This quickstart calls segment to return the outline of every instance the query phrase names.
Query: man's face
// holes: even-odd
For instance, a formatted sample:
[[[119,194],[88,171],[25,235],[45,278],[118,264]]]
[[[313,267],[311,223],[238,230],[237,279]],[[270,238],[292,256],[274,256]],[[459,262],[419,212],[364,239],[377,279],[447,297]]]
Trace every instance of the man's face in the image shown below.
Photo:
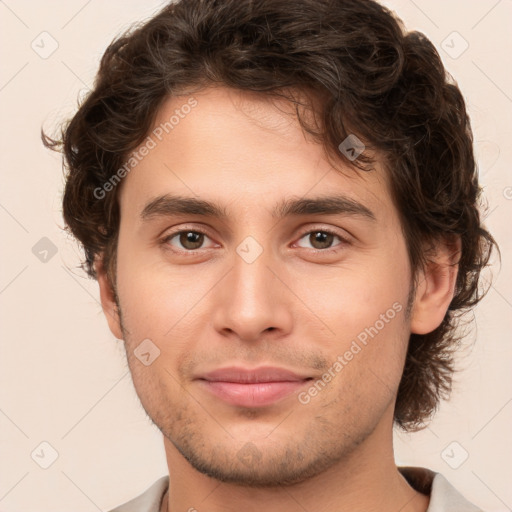
[[[249,485],[271,485],[296,482],[312,476],[347,457],[372,436],[390,436],[395,397],[402,371],[410,330],[406,310],[412,277],[398,215],[390,196],[386,175],[380,165],[366,174],[341,165],[337,171],[327,161],[322,147],[305,137],[286,102],[279,102],[280,110],[260,96],[218,88],[195,93],[196,105],[187,109],[188,96],[170,99],[159,111],[147,153],[124,180],[120,194],[121,219],[117,260],[117,287],[125,344],[134,384],[145,410],[163,433],[169,448],[173,446],[197,469],[218,479]],[[339,211],[326,214],[309,208],[280,217],[278,208],[292,201],[327,197],[345,198]],[[173,212],[166,194],[216,203],[226,216]],[[157,128],[166,121],[168,134]],[[271,366],[274,370],[251,373]]]

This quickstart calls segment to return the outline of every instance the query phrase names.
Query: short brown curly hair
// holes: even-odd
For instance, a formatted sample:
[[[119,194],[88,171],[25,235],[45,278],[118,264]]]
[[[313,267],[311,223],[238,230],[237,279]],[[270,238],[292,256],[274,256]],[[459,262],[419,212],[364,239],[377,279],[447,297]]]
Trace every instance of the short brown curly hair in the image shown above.
[[[307,124],[296,109],[300,124],[324,146],[327,154],[361,170],[368,170],[372,161],[367,152],[351,163],[337,148],[349,133],[354,133],[381,156],[390,177],[393,199],[399,212],[412,268],[415,273],[426,261],[426,244],[441,238],[459,236],[462,243],[455,294],[441,325],[428,335],[412,334],[395,406],[394,422],[405,430],[416,430],[422,427],[452,387],[453,351],[459,340],[455,333],[459,315],[475,305],[483,295],[479,282],[480,271],[487,265],[496,242],[480,221],[480,190],[474,156],[472,134],[463,96],[445,69],[432,43],[422,33],[405,31],[400,20],[393,13],[373,0],[182,0],[167,5],[156,16],[113,41],[103,55],[94,87],[71,120],[64,124],[59,137],[51,138],[42,132],[44,144],[63,151],[67,173],[63,204],[64,219],[69,229],[85,249],[85,268],[91,277],[96,277],[95,260],[100,256],[115,289],[115,263],[119,219],[117,188],[99,200],[95,194],[122,166],[128,155],[144,141],[162,103],[171,96],[213,85],[218,85],[296,100],[289,91],[312,91],[320,101],[315,128]]]

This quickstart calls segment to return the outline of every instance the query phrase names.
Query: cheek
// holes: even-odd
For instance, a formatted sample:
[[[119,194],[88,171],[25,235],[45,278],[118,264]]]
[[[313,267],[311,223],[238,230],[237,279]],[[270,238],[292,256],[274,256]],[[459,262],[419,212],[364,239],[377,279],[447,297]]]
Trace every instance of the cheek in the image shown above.
[[[397,388],[401,377],[409,336],[407,320],[405,316],[409,291],[409,270],[405,245],[399,244],[379,253],[378,257],[362,258],[333,270],[323,270],[305,280],[299,292],[321,321],[311,322],[309,336],[316,337],[317,345],[324,353],[331,366],[324,380],[332,380],[334,385],[326,386],[331,390],[324,395],[326,401],[339,400],[348,405],[356,403],[387,403]],[[317,336],[319,328],[323,336]]]
[[[171,265],[166,264],[158,249],[144,251],[137,248],[137,243],[128,236],[120,237],[117,263],[118,291],[125,322],[138,332],[146,330],[143,334],[149,336],[150,333],[161,338],[185,314],[198,290],[199,283],[195,276],[185,276],[184,271],[173,270]]]
[[[195,350],[196,340],[200,339],[196,327],[202,324],[197,317],[198,307],[194,308],[204,292],[196,279],[185,278],[177,273],[171,274],[168,269],[143,260],[133,253],[128,257],[124,256],[118,259],[118,290],[125,331],[125,347],[135,389],[144,408],[152,418],[158,418],[167,410],[177,410],[187,405],[186,395],[180,391],[180,383],[184,380],[181,371],[183,358]],[[160,411],[163,401],[169,405]]]
[[[288,278],[294,282],[294,292],[301,300],[297,300],[297,307],[304,309],[303,302],[313,314],[304,315],[313,319],[310,327],[319,329],[324,334],[323,339],[327,346],[335,345],[340,341],[345,342],[356,337],[376,324],[379,331],[392,331],[403,324],[404,318],[398,313],[406,311],[409,287],[409,276],[403,265],[397,265],[391,257],[366,258],[344,264],[334,268],[315,268],[307,272],[296,271],[296,275]]]
[[[348,315],[346,322],[339,321],[336,325],[337,333],[336,339],[325,348],[326,358],[329,362],[329,366],[319,378],[299,398],[302,404],[310,404],[329,415],[335,416],[340,425],[346,424],[349,432],[357,433],[363,425],[370,425],[377,418],[381,417],[394,401],[402,374],[408,338],[404,316],[405,310],[399,302],[395,302],[391,307],[383,310],[382,317],[360,313],[358,317]]]

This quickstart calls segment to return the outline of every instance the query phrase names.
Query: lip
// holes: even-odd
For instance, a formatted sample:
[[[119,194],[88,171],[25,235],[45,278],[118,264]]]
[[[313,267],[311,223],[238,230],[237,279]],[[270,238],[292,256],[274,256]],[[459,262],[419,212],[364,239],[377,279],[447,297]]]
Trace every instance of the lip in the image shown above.
[[[238,367],[228,367],[215,370],[199,376],[197,380],[206,390],[229,404],[242,407],[260,407],[274,403],[297,391],[313,378],[298,374],[286,369],[274,367],[262,367],[254,369],[246,369]]]

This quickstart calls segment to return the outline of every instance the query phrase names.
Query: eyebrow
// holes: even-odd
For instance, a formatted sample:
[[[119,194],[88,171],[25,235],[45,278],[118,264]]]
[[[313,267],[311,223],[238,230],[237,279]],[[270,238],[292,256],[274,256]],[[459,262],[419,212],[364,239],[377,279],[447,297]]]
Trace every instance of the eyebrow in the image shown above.
[[[287,199],[275,206],[271,212],[273,218],[280,219],[288,216],[323,215],[340,215],[360,216],[375,222],[377,217],[368,207],[348,197],[336,195],[338,196],[324,196],[294,199]],[[142,221],[148,221],[156,217],[164,217],[176,215],[196,215],[217,218],[221,220],[227,220],[229,215],[225,207],[212,202],[197,198],[166,194],[150,200],[144,207],[141,213]]]

